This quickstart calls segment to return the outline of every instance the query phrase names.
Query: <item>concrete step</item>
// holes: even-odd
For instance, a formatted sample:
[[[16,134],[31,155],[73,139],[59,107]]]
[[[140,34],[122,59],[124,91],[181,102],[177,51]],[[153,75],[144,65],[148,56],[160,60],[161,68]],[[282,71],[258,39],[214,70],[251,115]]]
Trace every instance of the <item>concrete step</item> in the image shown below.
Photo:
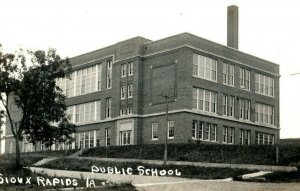
[[[33,164],[33,166],[40,166],[54,160],[58,158],[59,157],[49,157],[45,158]]]
[[[260,171],[258,172],[253,173],[242,175],[241,178],[243,180],[260,180],[264,181],[266,179],[261,176],[272,173],[272,171]]]

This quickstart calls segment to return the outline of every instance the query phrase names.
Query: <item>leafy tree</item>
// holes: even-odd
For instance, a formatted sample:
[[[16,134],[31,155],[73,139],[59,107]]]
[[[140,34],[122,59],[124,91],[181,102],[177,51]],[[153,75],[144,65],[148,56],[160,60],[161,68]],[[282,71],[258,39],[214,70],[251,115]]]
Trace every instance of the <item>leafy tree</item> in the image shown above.
[[[75,132],[75,125],[69,122],[66,112],[65,97],[62,91],[56,84],[56,79],[61,78],[68,77],[71,70],[71,66],[67,59],[61,59],[54,49],[49,49],[47,52],[43,51],[27,52],[27,54],[20,50],[14,54],[3,54],[0,50],[0,90],[1,94],[0,99],[3,105],[10,129],[16,142],[16,167],[20,168],[20,149],[19,142],[23,140],[26,135],[27,140],[34,144],[39,141],[49,146],[58,142],[64,142],[67,140],[72,140],[71,133]]]

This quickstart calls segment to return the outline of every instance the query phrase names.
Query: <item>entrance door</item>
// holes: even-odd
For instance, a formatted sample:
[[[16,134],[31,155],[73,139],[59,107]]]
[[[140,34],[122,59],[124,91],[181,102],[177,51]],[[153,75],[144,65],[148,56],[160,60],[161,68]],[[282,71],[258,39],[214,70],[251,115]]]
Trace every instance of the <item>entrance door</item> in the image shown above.
[[[120,145],[130,145],[132,144],[131,135],[131,130],[127,130],[129,131],[121,131],[120,134]]]

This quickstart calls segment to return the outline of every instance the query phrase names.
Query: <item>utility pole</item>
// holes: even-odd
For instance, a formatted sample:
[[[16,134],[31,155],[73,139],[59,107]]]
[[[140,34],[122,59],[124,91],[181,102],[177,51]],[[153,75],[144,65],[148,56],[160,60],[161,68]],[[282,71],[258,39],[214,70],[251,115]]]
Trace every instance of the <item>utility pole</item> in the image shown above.
[[[163,92],[161,95],[164,99],[165,97],[166,111],[166,122],[165,137],[164,152],[164,165],[166,165],[167,159],[167,155],[168,151],[167,147],[168,143],[168,104],[170,100],[172,97],[168,95],[168,93],[167,92]]]

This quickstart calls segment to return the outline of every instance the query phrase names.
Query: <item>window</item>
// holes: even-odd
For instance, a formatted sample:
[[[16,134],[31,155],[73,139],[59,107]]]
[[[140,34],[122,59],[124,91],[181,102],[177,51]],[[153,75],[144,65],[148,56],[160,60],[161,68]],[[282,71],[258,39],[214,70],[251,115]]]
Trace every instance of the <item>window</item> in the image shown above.
[[[210,131],[210,141],[216,141],[216,133],[217,125],[216,124],[212,124]]]
[[[226,143],[228,142],[228,128],[229,127],[225,126],[223,128],[223,142]]]
[[[68,118],[70,122],[73,122],[73,108],[74,108],[72,105],[71,107],[67,107],[67,112]]]
[[[234,86],[234,66],[229,64],[224,63],[223,66],[223,84],[231,86]]]
[[[129,62],[128,65],[128,76],[134,75],[133,74],[133,62]]]
[[[132,108],[128,108],[127,110],[127,114],[132,114]]]
[[[127,130],[129,131],[121,131],[120,134],[120,145],[130,145],[131,143],[131,130]]]
[[[109,89],[112,87],[112,61],[107,61],[107,75],[106,88]]]
[[[203,134],[204,122],[199,122],[198,136],[198,139],[203,140]]]
[[[96,130],[96,147],[99,147],[100,145],[100,130]]]
[[[193,121],[192,124],[192,139],[196,139],[197,138],[196,134],[197,136],[197,125],[198,125],[197,121]]]
[[[111,118],[111,98],[106,98],[106,118]]]
[[[217,93],[216,93],[212,91],[196,88],[194,88],[193,91],[193,105],[194,109],[214,113],[216,113],[217,97]]]
[[[75,110],[75,123],[86,123],[95,121],[101,119],[101,102],[99,99],[98,101],[90,102],[73,106],[69,106],[68,109],[68,111],[72,111],[72,113],[74,108]],[[72,117],[71,120],[73,119]]]
[[[101,120],[101,101],[96,101],[96,120]]]
[[[257,122],[265,124],[270,124],[274,125],[274,107],[269,105],[259,103],[255,103],[255,110],[256,122]]]
[[[89,148],[89,132],[82,133],[84,134],[84,148]]]
[[[98,64],[97,67],[98,71],[97,72],[98,76],[97,74],[97,90],[100,91],[102,86],[102,64]]]
[[[121,86],[121,99],[125,99],[126,91],[126,87],[125,86]]]
[[[158,140],[158,123],[152,123],[152,140]]]
[[[168,139],[174,139],[174,121],[168,121]]]
[[[120,112],[120,116],[122,116],[126,115],[126,109],[121,109]]]
[[[105,146],[110,146],[110,128],[105,128]]]
[[[58,79],[57,82],[58,87],[62,89],[65,94],[67,98],[71,97],[85,94],[101,90],[101,73],[102,69],[101,68],[101,64],[91,66],[81,69],[75,71],[70,74],[70,79],[68,78]]]
[[[251,141],[251,131],[250,130],[246,130],[245,144],[248,145],[250,145]]]
[[[241,98],[239,100],[239,105],[240,119],[250,120],[250,104],[251,106],[250,102],[251,104],[250,100],[245,99]]]
[[[234,114],[234,103],[235,97],[233,96],[229,96],[229,100],[228,104],[229,102],[229,107],[228,116],[232,116],[233,118]]]
[[[223,95],[223,115],[227,115],[228,113],[228,96],[227,95]]]
[[[268,134],[259,132],[255,132],[256,137],[255,144],[264,145],[272,145],[274,144],[274,140],[275,136],[271,134]]]
[[[90,131],[89,134],[89,145],[90,149],[92,147],[94,147],[94,131]]]
[[[235,129],[232,127],[230,127],[229,132],[230,140],[229,138],[229,143],[233,144],[234,142],[234,136],[235,132],[234,134]]]
[[[66,96],[67,98],[75,96],[74,95],[74,83],[75,81],[73,80],[75,75],[74,76],[74,72],[73,71],[70,75],[70,79],[67,79],[66,77]]]
[[[210,58],[195,54],[193,56],[193,76],[201,78],[212,81],[217,81],[217,61]]]
[[[240,68],[240,88],[247,90],[250,90],[250,71],[242,68]]]
[[[244,144],[244,129],[240,129],[240,140],[239,144],[242,145]]]
[[[274,78],[270,77],[260,74],[256,73],[255,76],[255,92],[264,95],[274,97]]]
[[[229,96],[224,94],[223,97],[223,115],[232,116],[233,118],[234,114],[234,101],[235,97],[233,96]]]
[[[126,77],[126,64],[122,64],[121,67],[121,77]]]
[[[210,140],[210,135],[211,127],[211,123],[207,123],[207,125],[205,129],[205,138],[206,140]]]
[[[133,92],[133,85],[131,84],[132,85],[128,85],[128,98],[132,98]]]

